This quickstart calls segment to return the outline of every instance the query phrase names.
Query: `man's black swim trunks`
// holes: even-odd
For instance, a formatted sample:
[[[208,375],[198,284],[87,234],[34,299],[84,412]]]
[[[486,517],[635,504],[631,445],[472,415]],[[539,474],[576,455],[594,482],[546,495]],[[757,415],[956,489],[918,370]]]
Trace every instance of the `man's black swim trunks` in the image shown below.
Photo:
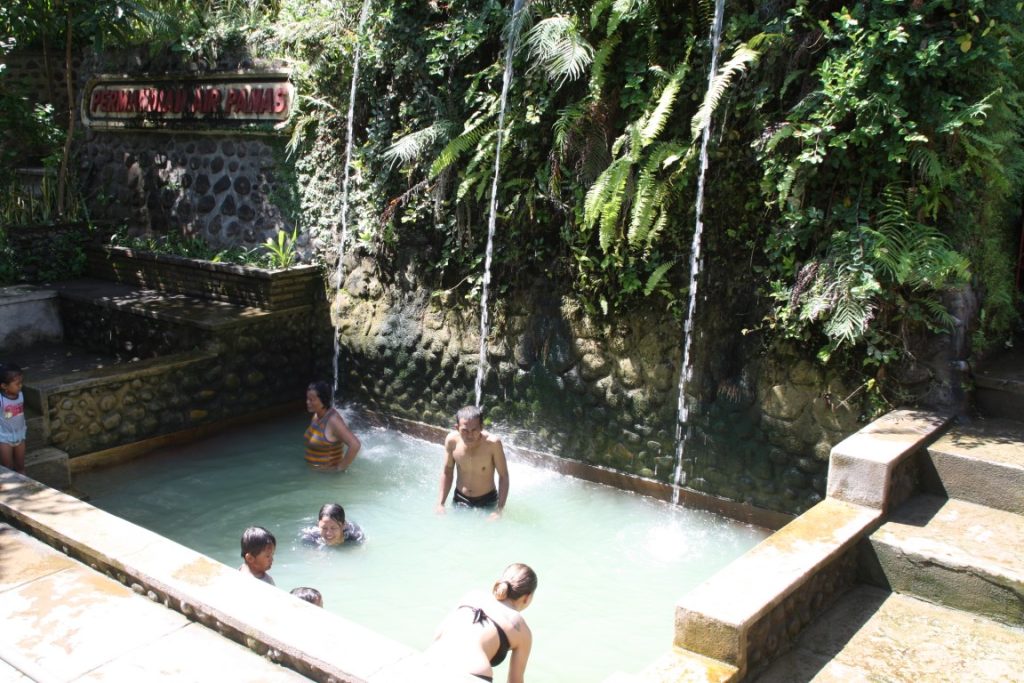
[[[453,504],[475,508],[494,507],[498,501],[498,494],[495,489],[490,492],[481,496],[471,497],[467,497],[456,490],[453,495]]]

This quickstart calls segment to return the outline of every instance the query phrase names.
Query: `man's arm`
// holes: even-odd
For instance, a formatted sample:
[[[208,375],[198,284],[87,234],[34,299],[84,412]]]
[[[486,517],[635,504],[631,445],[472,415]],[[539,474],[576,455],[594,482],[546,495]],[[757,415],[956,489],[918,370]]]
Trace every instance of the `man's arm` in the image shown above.
[[[509,490],[509,476],[507,464],[501,441],[498,439],[495,440],[495,449],[492,457],[495,470],[498,476],[498,500],[495,512],[499,514],[503,511],[507,498]]]
[[[445,443],[445,458],[440,485],[440,491],[436,511],[443,514],[446,500],[453,484],[455,463],[453,454],[455,445],[450,436]]]

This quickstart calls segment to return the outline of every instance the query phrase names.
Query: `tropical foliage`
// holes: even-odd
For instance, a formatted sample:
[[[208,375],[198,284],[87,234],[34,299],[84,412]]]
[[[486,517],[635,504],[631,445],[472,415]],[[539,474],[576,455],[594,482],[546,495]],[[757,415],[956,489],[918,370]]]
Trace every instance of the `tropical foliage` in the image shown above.
[[[512,17],[511,2],[480,0],[373,2],[364,31],[357,30],[362,1],[218,0],[85,4],[51,1],[81,18],[120,8],[134,32],[184,59],[211,64],[233,51],[290,61],[301,97],[286,152],[295,172],[296,206],[316,243],[331,244],[338,225],[351,69],[357,49],[363,64],[355,110],[352,208],[356,246],[384,261],[398,259],[432,287],[477,301],[498,127],[505,49],[512,44],[514,77],[504,120],[494,281],[500,290],[550,282],[568,288],[599,316],[650,305],[684,317],[700,132],[712,133],[707,201],[708,263],[722,277],[748,280],[757,312],[744,318],[747,329],[772,341],[795,339],[830,364],[848,360],[870,379],[908,356],[913,334],[943,332],[953,321],[944,301],[950,288],[971,285],[982,297],[978,344],[1002,343],[1018,320],[1010,254],[1024,186],[1024,72],[1014,62],[1024,46],[1022,6],[1014,0],[949,0],[727,3],[718,70],[709,81],[709,31],[714,8],[709,0],[676,3],[653,0],[534,0]],[[47,3],[19,0],[20,8]]]

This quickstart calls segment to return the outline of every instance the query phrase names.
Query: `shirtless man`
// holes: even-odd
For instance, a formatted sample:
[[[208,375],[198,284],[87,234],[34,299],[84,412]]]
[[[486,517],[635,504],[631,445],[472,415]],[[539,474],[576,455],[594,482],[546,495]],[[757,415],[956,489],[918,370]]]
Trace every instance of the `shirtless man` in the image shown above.
[[[496,507],[492,517],[498,517],[503,512],[509,489],[509,476],[504,451],[500,440],[482,429],[482,408],[467,405],[456,413],[457,429],[449,433],[445,441],[445,462],[441,480],[437,513],[444,513],[446,500],[453,483],[453,472],[457,471],[452,504],[473,507]],[[498,486],[495,490],[494,478],[496,472],[498,476]]]

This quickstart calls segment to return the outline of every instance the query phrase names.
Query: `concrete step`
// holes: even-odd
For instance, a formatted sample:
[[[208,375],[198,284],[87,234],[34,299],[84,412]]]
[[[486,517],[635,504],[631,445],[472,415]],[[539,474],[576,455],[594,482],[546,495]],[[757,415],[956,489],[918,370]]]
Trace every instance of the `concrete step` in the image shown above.
[[[1024,515],[1024,423],[1003,419],[985,419],[966,425],[954,425],[946,434],[927,449],[926,467],[922,482],[927,491],[946,497],[959,499]]]
[[[26,475],[52,488],[61,489],[66,489],[70,487],[71,481],[69,466],[69,457],[66,452],[52,447],[46,447],[29,450],[26,454]]]
[[[873,582],[897,592],[912,595],[934,603],[974,613],[1018,626],[1024,623],[1024,516],[963,501],[920,494],[906,502],[869,539],[878,565],[869,569]]]
[[[1024,414],[1024,352],[1014,348],[986,361],[973,372],[975,387],[975,404],[979,412],[986,417],[995,418],[1020,419]]]
[[[26,447],[27,451],[31,451],[45,447],[48,442],[48,435],[46,434],[45,423],[43,416],[38,414],[33,414],[33,410],[29,409],[26,414],[27,433],[26,440]]]
[[[759,683],[782,683],[876,681],[891,683],[957,683],[989,681],[1024,683],[1024,631],[989,619],[873,587],[862,585],[850,591],[800,635],[794,647],[753,680]]]

